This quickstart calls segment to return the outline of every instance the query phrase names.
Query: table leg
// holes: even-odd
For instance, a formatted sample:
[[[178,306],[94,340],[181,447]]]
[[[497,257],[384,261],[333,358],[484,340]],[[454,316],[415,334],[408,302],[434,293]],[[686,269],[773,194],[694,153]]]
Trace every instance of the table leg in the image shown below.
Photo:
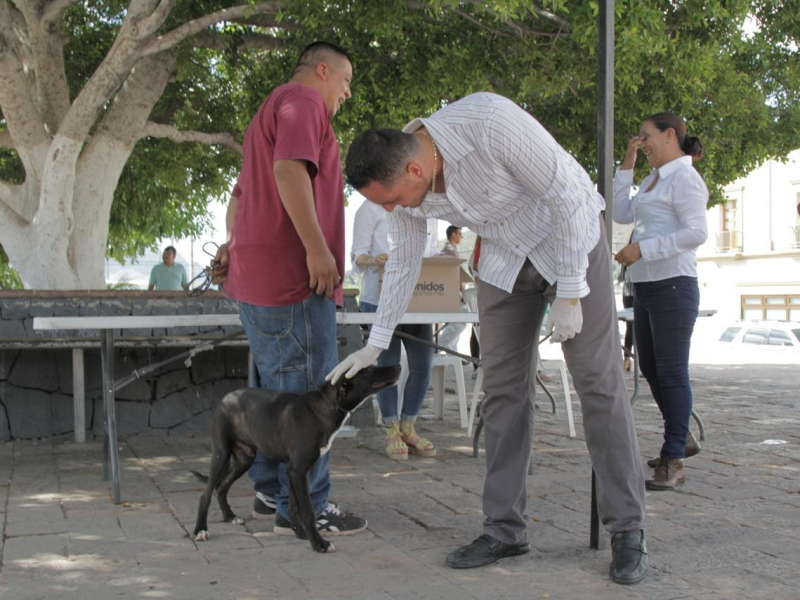
[[[102,329],[101,334],[101,360],[103,372],[103,398],[105,422],[104,433],[104,448],[103,479],[108,481],[108,462],[110,457],[113,492],[113,498],[114,504],[120,504],[120,482],[118,452],[114,396],[114,334],[112,329]]]
[[[85,443],[86,439],[85,424],[85,383],[84,354],[82,348],[73,348],[72,353],[73,391],[74,426],[74,439],[76,443]]]
[[[480,434],[482,430],[483,426],[483,420],[481,415],[480,417],[480,406],[478,410],[479,415],[479,419],[478,424],[476,427],[473,439],[473,458],[479,458],[479,444]]]
[[[254,388],[258,386],[257,375],[257,371],[253,354],[251,349],[248,352],[248,387]]]
[[[634,322],[630,321],[631,328],[632,342],[631,353],[633,357],[633,364],[634,386],[633,392],[630,401],[631,407],[635,404],[639,391],[639,387],[640,383],[639,378],[640,373],[638,367],[638,353],[636,349],[635,330]]]

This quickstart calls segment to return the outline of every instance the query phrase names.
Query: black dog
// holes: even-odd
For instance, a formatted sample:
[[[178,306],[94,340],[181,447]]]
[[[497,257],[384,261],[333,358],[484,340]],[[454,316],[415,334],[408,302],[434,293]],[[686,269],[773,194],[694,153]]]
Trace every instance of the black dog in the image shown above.
[[[211,425],[212,456],[207,488],[200,500],[194,538],[198,541],[208,541],[207,515],[212,496],[215,490],[225,522],[244,523],[231,509],[226,497],[231,485],[249,469],[259,449],[267,459],[286,463],[290,484],[290,509],[292,526],[298,538],[310,540],[313,549],[318,552],[326,552],[335,548],[319,534],[310,497],[307,474],[314,462],[329,449],[334,438],[352,412],[372,394],[397,383],[400,373],[400,366],[385,367],[367,367],[350,379],[342,377],[336,385],[326,383],[318,390],[302,394],[280,393],[259,388],[247,388],[227,394],[214,412]]]

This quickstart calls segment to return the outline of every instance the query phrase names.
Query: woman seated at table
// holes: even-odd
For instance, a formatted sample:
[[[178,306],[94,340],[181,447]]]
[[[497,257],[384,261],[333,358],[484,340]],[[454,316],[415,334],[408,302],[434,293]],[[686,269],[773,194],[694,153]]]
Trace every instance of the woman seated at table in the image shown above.
[[[394,386],[377,392],[378,402],[386,431],[385,451],[389,458],[400,461],[407,460],[409,452],[425,457],[432,457],[437,454],[433,444],[416,433],[414,424],[429,387],[433,358],[433,347],[396,336],[392,338],[389,348],[381,353],[378,359],[379,366],[398,365],[401,359],[401,344],[405,347],[409,372],[404,388],[402,413],[398,418],[398,387]],[[379,270],[389,259],[389,234],[388,212],[377,204],[365,201],[358,210],[354,219],[351,259],[355,269],[364,273],[360,298],[360,308],[362,312],[376,313],[379,297]],[[397,330],[430,342],[433,341],[432,324],[410,325],[399,325]],[[425,257],[436,256],[439,252],[437,242],[438,225],[436,219],[428,219],[428,240]]]
[[[655,476],[644,483],[649,490],[671,490],[685,481],[684,458],[697,453],[700,448],[689,429],[692,406],[692,396],[688,366],[691,338],[699,307],[699,290],[697,281],[696,250],[707,238],[706,209],[709,194],[703,180],[691,163],[703,156],[703,146],[698,138],[686,135],[686,125],[675,114],[664,112],[644,120],[638,136],[632,137],[614,182],[614,220],[620,223],[635,223],[631,242],[614,257],[627,271],[634,288],[634,330],[639,364],[664,419],[664,441],[658,458],[647,463],[655,468]],[[638,150],[642,150],[652,169],[631,199],[633,172]]]

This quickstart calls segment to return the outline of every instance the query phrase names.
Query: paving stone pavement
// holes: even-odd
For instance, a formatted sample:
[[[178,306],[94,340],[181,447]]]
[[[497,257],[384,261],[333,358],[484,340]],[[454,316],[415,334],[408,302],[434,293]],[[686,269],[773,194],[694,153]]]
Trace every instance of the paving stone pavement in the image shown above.
[[[588,548],[590,467],[575,395],[577,439],[569,439],[562,405],[556,416],[540,395],[533,475],[528,479],[531,553],[476,570],[456,571],[444,566],[444,555],[481,534],[481,496],[485,460],[471,458],[471,444],[459,427],[455,395],[449,393],[444,421],[433,420],[429,401],[424,408],[418,428],[437,445],[439,457],[394,463],[382,454],[382,433],[376,429],[363,430],[354,438],[337,440],[331,453],[332,497],[346,509],[367,517],[370,527],[360,535],[335,539],[335,554],[314,554],[307,542],[272,534],[272,521],[251,520],[252,489],[245,477],[231,491],[232,508],[247,519],[243,527],[224,523],[214,502],[210,516],[210,541],[196,544],[190,536],[202,487],[188,471],[207,471],[210,447],[206,437],[134,437],[120,444],[123,505],[112,505],[108,483],[100,480],[101,443],[76,444],[66,441],[14,442],[0,445],[0,518],[3,533],[0,557],[0,596],[3,600],[141,598],[192,599],[414,599],[657,599],[800,598],[800,370],[795,366],[691,366],[696,405],[708,432],[701,454],[687,461],[688,482],[677,492],[648,493],[647,538],[652,567],[646,581],[629,588],[613,584],[607,574],[611,551]],[[643,460],[655,454],[660,446],[660,415],[645,391],[634,408]]]

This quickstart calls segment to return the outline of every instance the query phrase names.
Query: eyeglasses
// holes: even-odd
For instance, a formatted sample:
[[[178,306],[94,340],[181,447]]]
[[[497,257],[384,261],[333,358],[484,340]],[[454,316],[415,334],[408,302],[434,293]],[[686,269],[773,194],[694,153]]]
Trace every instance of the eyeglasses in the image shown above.
[[[190,281],[186,290],[187,296],[192,297],[196,297],[200,296],[209,289],[213,281],[213,262],[210,266],[206,267],[196,276]],[[213,259],[216,257],[216,253],[220,246],[214,242],[207,242],[202,245],[202,250]],[[207,249],[210,245],[214,251],[212,252]]]

